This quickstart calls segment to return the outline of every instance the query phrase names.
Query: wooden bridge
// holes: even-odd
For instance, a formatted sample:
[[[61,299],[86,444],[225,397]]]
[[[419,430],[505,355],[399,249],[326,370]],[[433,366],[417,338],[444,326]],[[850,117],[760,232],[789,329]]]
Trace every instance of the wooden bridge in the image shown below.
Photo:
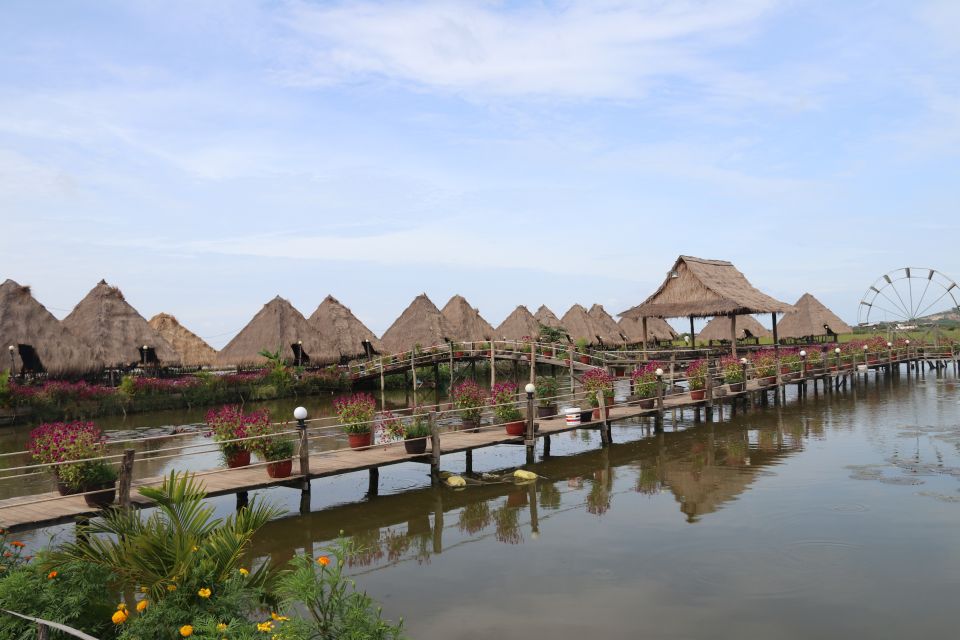
[[[440,408],[430,415],[431,433],[425,454],[407,454],[402,442],[375,445],[362,449],[324,448],[339,442],[334,434],[340,430],[334,419],[322,418],[281,433],[299,439],[297,473],[287,478],[269,478],[262,463],[234,469],[219,468],[195,472],[211,495],[238,494],[238,504],[243,502],[248,491],[280,485],[302,490],[301,511],[309,511],[310,480],[365,470],[369,471],[369,493],[376,495],[380,468],[407,462],[429,463],[433,482],[438,482],[442,456],[466,452],[467,473],[472,472],[472,451],[505,444],[525,446],[529,463],[539,439],[548,455],[552,435],[578,429],[599,429],[605,445],[611,441],[610,422],[649,416],[658,430],[662,427],[665,412],[681,409],[693,409],[695,422],[701,420],[701,413],[710,421],[715,410],[723,411],[724,406],[758,406],[785,401],[788,385],[795,385],[800,398],[810,390],[827,393],[853,383],[871,371],[899,377],[905,370],[907,377],[925,375],[924,363],[936,363],[936,369],[946,368],[951,361],[956,375],[957,361],[952,351],[892,351],[885,357],[847,365],[804,367],[800,372],[747,380],[743,391],[733,391],[730,385],[717,384],[717,370],[710,370],[703,399],[697,399],[684,385],[688,382],[679,371],[670,380],[665,375],[658,380],[654,404],[632,396],[608,406],[600,406],[588,421],[570,426],[562,415],[534,419],[533,396],[527,398],[527,415],[524,436],[508,436],[501,425],[489,424],[472,431],[458,430],[458,409]],[[52,492],[11,498],[0,501],[0,527],[13,530],[38,528],[96,514],[81,495],[65,496]],[[149,507],[150,502],[135,491],[136,487],[160,485],[164,476],[148,475],[138,478],[133,473],[138,450],[127,447],[122,454],[106,455],[107,459],[120,461],[119,506]],[[139,453],[141,466],[157,459],[184,458],[197,453],[209,453],[215,442],[157,449]],[[21,471],[28,473],[0,477],[1,481],[49,471],[47,464],[0,468],[0,474]],[[576,406],[583,400],[583,392],[573,392],[550,399],[560,404]],[[179,435],[156,438],[166,444]],[[112,444],[116,445],[143,442],[135,440]],[[174,450],[174,455],[159,456]]]

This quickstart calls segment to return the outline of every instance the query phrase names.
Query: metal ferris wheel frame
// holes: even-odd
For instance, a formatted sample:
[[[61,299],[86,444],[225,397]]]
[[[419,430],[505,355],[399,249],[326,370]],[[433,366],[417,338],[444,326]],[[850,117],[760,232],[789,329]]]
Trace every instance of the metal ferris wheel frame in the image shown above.
[[[865,292],[860,302],[858,312],[858,324],[862,326],[881,323],[907,323],[914,324],[923,319],[928,312],[937,312],[936,305],[948,298],[952,303],[950,310],[960,312],[960,305],[956,296],[960,294],[960,289],[956,282],[941,272],[930,268],[904,267],[890,272],[877,279]],[[878,312],[885,314],[882,320],[875,316]]]

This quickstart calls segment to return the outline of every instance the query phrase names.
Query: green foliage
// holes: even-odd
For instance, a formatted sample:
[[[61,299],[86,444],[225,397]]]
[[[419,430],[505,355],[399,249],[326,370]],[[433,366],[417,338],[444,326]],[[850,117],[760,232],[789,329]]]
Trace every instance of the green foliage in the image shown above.
[[[101,459],[83,461],[75,464],[62,465],[56,469],[60,479],[71,489],[77,491],[86,491],[101,487],[108,486],[117,480],[118,474],[114,466]]]
[[[556,402],[555,396],[558,394],[559,384],[555,377],[547,376],[542,376],[537,378],[536,385],[536,392],[540,406],[548,406]]]
[[[306,555],[298,555],[291,562],[292,570],[284,574],[278,585],[278,593],[284,606],[290,608],[302,603],[310,617],[292,620],[275,626],[280,630],[279,638],[307,638],[321,640],[375,640],[401,637],[402,621],[395,625],[382,619],[381,612],[366,593],[357,591],[355,583],[343,575],[344,560],[352,552],[351,543],[340,538],[335,545],[324,550],[326,554],[319,556],[316,560]],[[326,565],[319,563],[322,557],[328,561]]]
[[[10,376],[9,370],[0,370],[0,407],[5,407],[10,406],[11,401],[9,384]]]
[[[589,343],[585,338],[581,338],[575,341],[576,351],[582,354],[587,354],[588,352]]]
[[[540,323],[539,326],[539,341],[545,343],[563,343],[566,339],[566,333],[563,328],[555,327],[550,327]]]
[[[124,375],[118,387],[118,392],[127,398],[132,399],[136,394],[136,387],[135,378],[130,375]]]

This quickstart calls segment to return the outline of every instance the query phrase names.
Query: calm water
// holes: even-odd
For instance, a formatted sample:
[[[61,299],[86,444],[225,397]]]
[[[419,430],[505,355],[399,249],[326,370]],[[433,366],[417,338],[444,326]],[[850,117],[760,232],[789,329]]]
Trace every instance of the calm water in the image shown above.
[[[753,411],[696,426],[689,411],[656,436],[643,421],[613,427],[615,444],[603,449],[595,432],[575,432],[554,438],[551,457],[542,459],[542,444],[534,470],[547,478],[534,486],[488,485],[458,491],[430,488],[422,465],[401,465],[381,470],[381,496],[365,500],[366,473],[313,482],[311,515],[298,517],[299,492],[279,487],[261,493],[291,509],[290,517],[270,524],[258,539],[256,552],[281,562],[297,551],[318,549],[343,530],[367,548],[350,567],[362,587],[383,603],[388,617],[403,617],[413,638],[745,638],[952,637],[956,626],[953,605],[960,588],[960,393],[953,377],[928,377],[921,381],[874,379],[853,391]],[[523,447],[503,447],[475,452],[475,471],[507,471],[525,463]],[[32,534],[31,542],[43,542],[48,534],[70,535],[70,526]],[[444,457],[444,469],[462,471],[464,457]],[[235,506],[232,496],[213,501],[224,514]]]

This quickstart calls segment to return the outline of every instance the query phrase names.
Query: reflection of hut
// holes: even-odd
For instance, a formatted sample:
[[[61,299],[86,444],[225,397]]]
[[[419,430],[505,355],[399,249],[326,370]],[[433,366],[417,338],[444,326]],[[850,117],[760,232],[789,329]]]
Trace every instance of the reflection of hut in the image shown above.
[[[785,312],[789,306],[757,290],[731,262],[716,260],[708,260],[687,256],[679,256],[662,285],[642,303],[620,314],[624,317],[641,320],[652,317],[664,318],[685,317],[689,319],[691,336],[695,334],[693,326],[694,318],[718,316],[729,317],[728,338],[732,341],[734,354],[737,348],[735,343],[737,315],[771,313],[776,335],[776,314]]]
[[[338,352],[340,361],[372,356],[383,351],[383,345],[373,332],[369,329],[345,306],[329,294],[320,304],[308,320],[324,344],[324,351]]]
[[[705,326],[697,336],[697,340],[703,343],[710,344],[714,342],[728,342],[730,338],[730,324],[727,318],[715,317]],[[746,340],[772,337],[772,332],[762,325],[753,316],[745,315],[737,318],[736,336],[738,340]]]
[[[453,333],[450,337],[454,340],[463,342],[484,341],[492,339],[495,335],[493,327],[480,315],[478,310],[470,306],[467,300],[459,295],[454,295],[445,306],[441,312],[451,326]]]
[[[216,351],[201,338],[186,328],[172,315],[164,313],[160,313],[151,318],[149,323],[152,328],[174,348],[180,359],[180,364],[187,366],[208,366],[214,363],[216,356]]]
[[[669,342],[675,339],[678,334],[663,318],[647,318],[647,339],[656,342]],[[643,336],[642,321],[624,317],[619,320],[618,324],[622,332],[626,337],[628,343],[633,344],[641,344],[643,341]]]
[[[626,343],[626,338],[616,321],[607,313],[602,305],[598,304],[593,304],[588,313],[595,323],[598,329],[599,337],[605,345],[610,346]]]
[[[539,334],[539,323],[524,305],[519,305],[495,330],[496,339],[517,340],[521,340],[525,338],[536,339]]]
[[[542,304],[534,315],[534,317],[538,323],[545,326],[553,328],[562,328],[562,325],[559,319],[549,308]]]
[[[561,319],[561,323],[570,337],[574,341],[584,340],[589,344],[593,345],[599,343],[602,338],[602,332],[588,312],[584,307],[578,304],[574,304],[564,315]]]
[[[64,327],[89,345],[93,352],[94,363],[104,366],[125,366],[141,363],[176,363],[180,358],[171,345],[156,332],[150,325],[125,299],[121,291],[101,280],[74,308],[62,322]]]
[[[451,325],[424,292],[418,296],[414,300],[394,322],[386,332],[381,339],[385,349],[391,353],[398,353],[412,349],[419,344],[422,348],[443,343],[448,340],[452,340],[455,332]]]
[[[11,355],[13,356],[12,373],[30,373],[46,371],[52,373],[83,372],[94,368],[93,355],[89,346],[65,329],[49,311],[33,297],[30,288],[8,279],[0,285],[0,371],[10,366]],[[12,351],[7,348],[11,346],[15,347]]]
[[[779,325],[779,337],[793,339],[823,337],[833,337],[839,334],[852,333],[852,328],[825,306],[810,293],[805,293],[784,316]]]
[[[262,308],[240,332],[218,353],[216,361],[220,366],[236,366],[252,364],[264,364],[268,361],[260,351],[279,352],[280,356],[291,363],[303,365],[337,362],[340,354],[321,341],[319,333],[287,299],[277,296]]]

